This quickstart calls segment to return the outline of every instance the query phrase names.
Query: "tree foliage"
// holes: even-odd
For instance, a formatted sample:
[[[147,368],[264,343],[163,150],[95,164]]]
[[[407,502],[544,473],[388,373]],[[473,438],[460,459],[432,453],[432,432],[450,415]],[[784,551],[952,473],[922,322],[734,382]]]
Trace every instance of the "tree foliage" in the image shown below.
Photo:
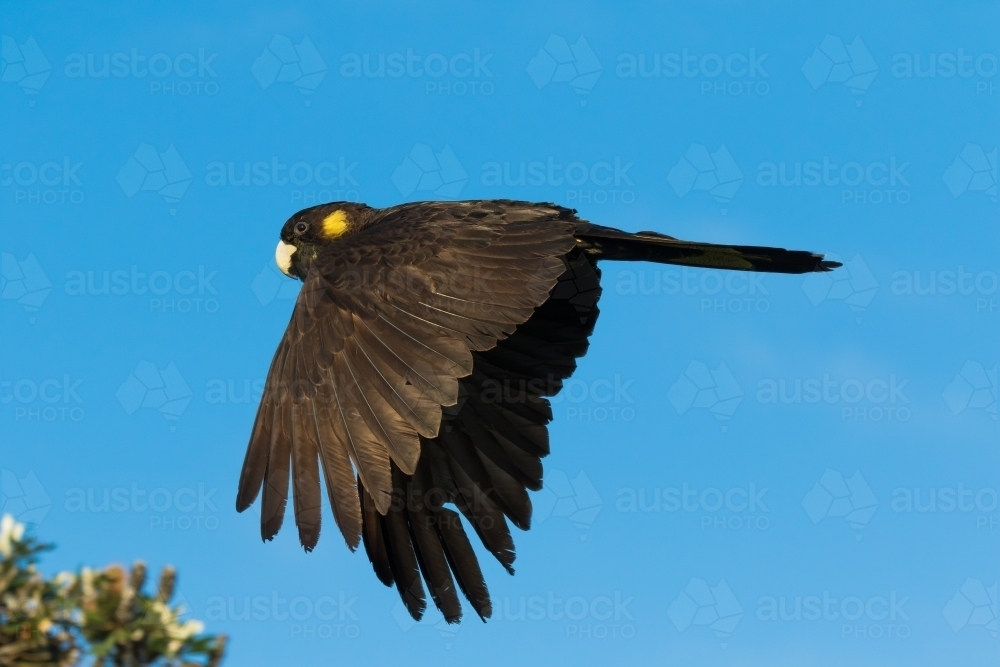
[[[202,622],[187,618],[183,605],[172,605],[177,574],[172,567],[163,568],[155,594],[146,593],[147,568],[143,562],[136,562],[129,571],[117,564],[98,571],[85,568],[76,573],[63,572],[48,580],[37,569],[40,554],[53,548],[24,533],[25,526],[6,514],[0,521],[0,667],[68,667],[79,664],[88,654],[94,667],[218,667],[224,655],[226,636],[205,635]]]

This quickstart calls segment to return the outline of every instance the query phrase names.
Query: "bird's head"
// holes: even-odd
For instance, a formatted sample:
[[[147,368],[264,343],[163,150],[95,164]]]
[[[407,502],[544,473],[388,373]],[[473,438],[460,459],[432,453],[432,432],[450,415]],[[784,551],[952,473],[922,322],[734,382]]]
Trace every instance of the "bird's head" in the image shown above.
[[[363,204],[348,202],[333,202],[304,209],[296,213],[288,219],[281,230],[280,239],[275,252],[275,260],[278,267],[286,276],[304,280],[318,253],[322,247],[334,243],[339,239],[362,229],[369,221],[369,213],[372,209]]]

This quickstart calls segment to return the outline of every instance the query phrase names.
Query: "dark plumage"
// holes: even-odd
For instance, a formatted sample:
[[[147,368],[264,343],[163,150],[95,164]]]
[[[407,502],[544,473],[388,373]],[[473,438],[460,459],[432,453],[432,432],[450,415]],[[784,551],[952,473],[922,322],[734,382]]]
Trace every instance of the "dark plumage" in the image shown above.
[[[542,488],[542,458],[550,452],[546,424],[553,418],[549,401],[575,369],[596,323],[601,290],[598,260],[640,260],[691,266],[784,273],[827,271],[840,266],[813,253],[772,248],[689,243],[653,232],[629,233],[580,220],[572,210],[551,204],[499,201],[421,202],[381,210],[339,201],[298,212],[284,225],[276,258],[283,271],[304,281],[292,317],[271,364],[240,479],[236,509],[245,511],[263,487],[262,538],[271,540],[281,527],[291,482],[298,535],[307,552],[315,547],[320,533],[322,475],[337,525],[352,551],[362,540],[377,577],[388,586],[394,584],[410,614],[419,620],[427,606],[425,590],[450,623],[461,619],[460,591],[483,620],[491,615],[491,603],[483,575],[460,516],[464,517],[487,549],[513,574],[514,546],[507,521],[526,531],[532,518],[529,491]]]

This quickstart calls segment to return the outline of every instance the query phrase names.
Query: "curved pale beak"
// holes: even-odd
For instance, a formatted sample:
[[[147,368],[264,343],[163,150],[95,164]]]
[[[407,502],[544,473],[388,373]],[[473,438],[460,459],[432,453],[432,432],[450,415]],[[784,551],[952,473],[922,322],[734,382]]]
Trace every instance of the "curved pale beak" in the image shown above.
[[[294,276],[290,273],[292,261],[292,256],[296,250],[295,246],[279,240],[278,244],[275,251],[275,262],[282,273],[288,277],[293,278]]]

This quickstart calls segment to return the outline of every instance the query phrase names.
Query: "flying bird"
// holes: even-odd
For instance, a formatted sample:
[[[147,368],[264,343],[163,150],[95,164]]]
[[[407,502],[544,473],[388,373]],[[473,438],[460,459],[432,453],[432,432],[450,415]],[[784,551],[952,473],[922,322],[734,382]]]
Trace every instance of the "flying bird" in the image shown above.
[[[427,606],[425,589],[449,623],[462,618],[459,590],[482,620],[491,616],[491,600],[462,516],[482,543],[511,575],[515,554],[509,523],[527,531],[533,510],[528,492],[543,488],[542,458],[549,453],[550,397],[557,393],[585,353],[598,316],[601,260],[644,261],[708,268],[795,274],[831,270],[841,265],[815,253],[774,248],[685,242],[653,231],[630,233],[581,220],[574,210],[551,204],[501,200],[452,202],[418,202],[381,209],[345,202],[326,203],[296,212],[282,227],[275,260],[282,272],[303,282],[288,326],[271,363],[239,481],[236,509],[242,513],[262,494],[261,535],[270,541],[282,526],[291,483],[298,538],[307,552],[315,548],[320,534],[322,486],[326,487],[334,520],[352,552],[362,541],[376,575],[387,586],[395,585],[411,617],[420,620]]]

